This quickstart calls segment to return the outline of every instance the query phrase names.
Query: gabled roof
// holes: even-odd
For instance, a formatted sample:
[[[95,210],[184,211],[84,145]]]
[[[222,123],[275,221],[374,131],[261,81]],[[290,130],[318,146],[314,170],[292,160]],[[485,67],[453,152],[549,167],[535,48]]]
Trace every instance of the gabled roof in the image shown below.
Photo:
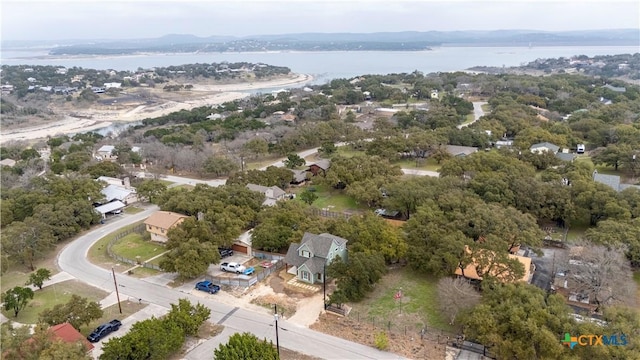
[[[326,259],[317,257],[312,257],[314,258],[308,258],[304,263],[297,267],[300,268],[306,267],[310,273],[315,274],[320,273],[324,273],[326,263]]]
[[[560,149],[560,147],[554,144],[547,142],[541,142],[543,143],[539,143],[531,145],[530,150],[540,149],[541,148],[545,148],[550,150],[555,153]]]
[[[98,149],[98,152],[104,152],[111,153],[115,148],[115,146],[109,145],[103,145],[102,147]]]
[[[624,87],[616,87],[609,84],[607,84],[601,87],[606,88],[615,92],[626,92],[626,88]]]
[[[594,172],[593,176],[593,180],[597,182],[608,186],[612,188],[616,191],[620,191],[620,177],[616,175],[612,175],[602,174],[595,172]]]
[[[577,156],[577,155],[570,153],[557,153],[556,152],[555,157],[563,161],[570,162],[574,160]]]
[[[453,156],[464,156],[469,155],[478,151],[477,147],[460,146],[454,145],[446,145],[446,151]]]
[[[172,212],[164,211],[157,211],[147,218],[143,223],[147,225],[154,226],[164,229],[168,229],[175,225],[180,219],[187,218],[187,216],[180,214]]]
[[[101,192],[105,197],[107,202],[111,202],[113,200],[118,200],[122,201],[130,195],[136,191],[132,189],[127,189],[123,187],[111,184],[102,189]]]
[[[2,159],[4,160],[0,161],[0,165],[4,166],[8,166],[11,167],[15,166],[16,162],[15,160],[11,159]]]
[[[94,347],[89,341],[68,322],[62,324],[56,325],[49,328],[49,330],[53,335],[56,338],[68,343],[74,343],[78,341],[82,341],[88,352],[94,348]]]
[[[331,164],[331,160],[329,159],[322,159],[310,165],[311,166],[315,165],[316,166],[324,170],[328,170]]]
[[[289,169],[292,171],[293,175],[293,180],[296,182],[302,182],[306,181],[307,177],[306,178],[307,174],[305,170],[301,170]]]
[[[272,190],[273,194],[273,198],[277,199],[281,197],[282,196],[287,195],[285,191],[276,186],[268,187],[255,184],[246,184],[248,189],[253,191],[262,193],[266,195],[266,194],[268,190]]]
[[[312,273],[320,273],[324,270],[332,244],[339,246],[347,243],[347,240],[340,237],[325,233],[317,235],[306,232],[303,237],[300,243],[291,243],[285,257],[285,262],[290,265],[295,266],[299,268],[303,267]],[[303,246],[309,249],[309,250],[314,256],[309,258],[300,256],[298,253]]]
[[[125,204],[118,200],[116,200],[95,208],[94,210],[102,214],[105,214],[115,210],[122,209],[126,206]]]
[[[347,240],[343,238],[333,235],[326,233],[321,234],[317,235],[311,233],[305,232],[301,241],[300,245],[306,244],[314,255],[314,256],[324,258],[326,259],[332,244],[334,243],[338,246],[346,244]]]
[[[619,191],[621,191],[625,190],[629,188],[634,188],[640,191],[640,185],[624,184],[620,184],[619,187]]]
[[[299,243],[291,243],[285,257],[285,262],[290,265],[298,267],[304,263],[307,259],[298,255],[298,249],[300,245]]]

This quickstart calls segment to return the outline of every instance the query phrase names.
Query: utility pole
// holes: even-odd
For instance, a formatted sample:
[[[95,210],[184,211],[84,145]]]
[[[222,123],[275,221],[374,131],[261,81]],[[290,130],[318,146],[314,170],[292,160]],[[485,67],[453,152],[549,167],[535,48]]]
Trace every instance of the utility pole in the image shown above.
[[[323,295],[324,307],[325,311],[327,309],[326,292],[326,261],[323,265]]]
[[[112,271],[114,283],[115,290],[116,292],[119,309],[120,314],[122,314],[122,310],[121,305],[119,294],[118,285],[116,280],[115,271],[113,267],[112,266]]]
[[[280,357],[279,345],[278,328],[278,319],[277,304],[274,304],[274,312],[275,310],[274,317],[275,321],[276,337],[276,343],[277,347],[278,357]]]

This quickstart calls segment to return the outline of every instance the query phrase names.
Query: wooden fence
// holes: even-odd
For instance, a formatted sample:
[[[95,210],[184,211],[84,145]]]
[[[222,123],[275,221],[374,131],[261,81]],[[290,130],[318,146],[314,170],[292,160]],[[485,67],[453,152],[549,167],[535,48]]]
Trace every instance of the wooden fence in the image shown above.
[[[308,211],[313,215],[314,215],[331,218],[340,218],[349,219],[353,214],[345,212],[339,212],[322,209],[312,208],[311,207]]]
[[[114,237],[107,246],[107,252],[110,257],[120,262],[129,264],[134,266],[139,265],[139,266],[156,270],[161,271],[161,269],[157,265],[140,261],[135,259],[130,259],[119,255],[114,253],[111,249],[114,244],[119,240],[128,235],[132,233],[144,234],[145,230],[145,224],[138,224],[136,226],[118,233]]]

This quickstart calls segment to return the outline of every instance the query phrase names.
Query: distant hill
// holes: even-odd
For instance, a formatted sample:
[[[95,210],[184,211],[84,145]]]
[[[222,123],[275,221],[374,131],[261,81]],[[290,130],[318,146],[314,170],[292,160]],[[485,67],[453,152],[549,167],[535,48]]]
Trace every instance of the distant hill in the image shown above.
[[[171,34],[156,38],[121,40],[77,40],[57,41],[55,46],[50,46],[50,55],[75,55],[128,54],[140,52],[227,52],[299,50],[297,51],[356,51],[360,50],[409,51],[425,50],[437,46],[567,46],[636,45],[640,44],[640,32],[636,29],[617,29],[615,30],[593,30],[550,32],[530,30],[461,31],[395,32],[361,33],[305,33],[260,35],[240,37],[224,36],[199,37],[187,34]],[[45,46],[46,41],[30,42],[2,41],[2,47],[6,49],[24,46]]]

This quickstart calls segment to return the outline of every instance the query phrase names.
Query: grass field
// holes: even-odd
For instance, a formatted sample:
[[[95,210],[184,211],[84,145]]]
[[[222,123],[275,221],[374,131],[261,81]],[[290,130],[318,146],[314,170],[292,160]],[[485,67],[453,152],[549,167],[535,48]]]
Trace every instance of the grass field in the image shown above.
[[[333,211],[360,210],[364,208],[358,204],[355,199],[345,194],[343,190],[337,190],[324,185],[311,186],[316,189],[315,193],[318,195],[318,199],[311,205],[317,208]]]
[[[111,240],[113,240],[117,234],[127,229],[130,229],[142,223],[144,221],[141,221],[134,224],[122,228],[117,231],[107,235],[99,240],[90,248],[88,252],[87,259],[91,262],[95,264],[106,268],[110,268],[113,266],[117,266],[116,261],[109,256],[107,252],[107,246]],[[123,272],[126,266],[121,268]]]
[[[565,239],[569,242],[575,242],[583,239],[586,231],[589,227],[589,226],[588,222],[584,221],[586,222],[582,222],[571,225],[567,234],[567,239]]]
[[[407,268],[392,270],[376,285],[376,289],[364,300],[358,303],[351,304],[353,308],[349,317],[359,316],[370,320],[374,319],[381,324],[391,322],[391,326],[398,328],[405,326],[420,327],[425,325],[447,331],[453,330],[439,309],[437,291],[437,280],[424,275],[419,275]],[[402,298],[398,300],[394,299],[394,295],[402,288]]]
[[[418,159],[416,162],[416,159],[404,159],[392,162],[402,168],[409,169],[425,170],[434,171],[439,171],[441,165],[437,164],[436,160],[429,158],[425,159]]]
[[[337,149],[336,154],[340,155],[344,157],[349,158],[358,155],[364,155],[365,153],[364,151],[356,150],[352,149],[351,146],[341,146],[336,148]]]
[[[145,261],[165,251],[165,247],[159,244],[150,242],[150,241],[144,239],[143,235],[136,233],[132,233],[117,241],[112,247],[111,250],[116,254],[129,259],[136,259],[139,257],[140,261]]]
[[[54,305],[67,303],[73,294],[88,298],[91,301],[100,301],[109,294],[97,288],[96,288],[75,280],[70,280],[45,287],[41,290],[34,291],[34,298],[28,303],[27,307],[20,312],[16,318],[11,310],[5,311],[3,308],[2,313],[8,318],[19,323],[32,324],[37,322],[40,312],[45,309],[52,308]]]

